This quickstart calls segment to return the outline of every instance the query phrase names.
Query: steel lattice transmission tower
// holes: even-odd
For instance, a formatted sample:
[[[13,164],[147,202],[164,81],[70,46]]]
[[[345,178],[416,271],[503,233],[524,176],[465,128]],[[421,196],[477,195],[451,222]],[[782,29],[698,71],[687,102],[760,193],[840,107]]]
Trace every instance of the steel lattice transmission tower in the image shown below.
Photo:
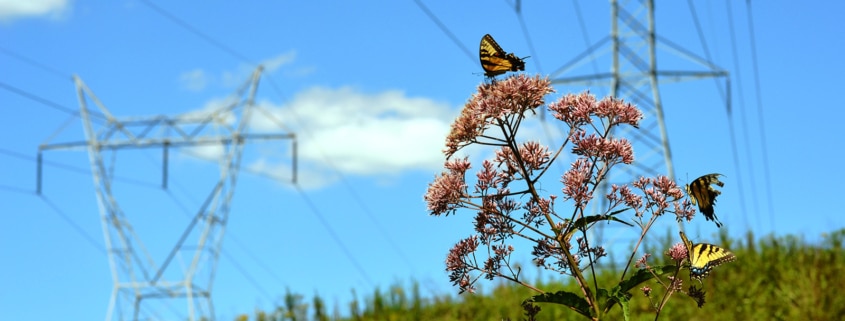
[[[552,83],[568,85],[596,85],[609,87],[611,95],[635,104],[643,111],[644,117],[639,129],[622,127],[623,135],[631,139],[637,153],[634,165],[628,168],[628,176],[645,176],[665,175],[674,180],[675,176],[668,136],[659,89],[659,82],[681,81],[706,78],[721,78],[725,80],[725,90],[729,89],[729,79],[727,71],[704,59],[657,35],[654,20],[654,0],[633,0],[625,1],[611,0],[611,34],[596,43],[552,74]],[[658,48],[666,51],[694,64],[700,66],[702,70],[692,71],[658,69],[656,56]],[[581,65],[604,58],[603,54],[609,54],[611,69],[610,73],[598,73],[585,75],[558,77]],[[609,191],[605,182],[602,195]],[[610,178],[615,182],[623,178],[618,176]],[[730,102],[729,90],[726,105]]]
[[[292,140],[294,180],[296,167],[296,142],[294,134],[254,134],[249,132],[249,125],[254,108],[254,99],[262,69],[258,67],[247,82],[238,89],[229,104],[208,113],[191,113],[174,117],[167,116],[115,118],[80,78],[74,77],[86,141],[46,145],[39,146],[39,194],[41,187],[40,159],[44,150],[87,148],[114,286],[109,303],[106,320],[139,320],[146,299],[176,299],[187,303],[186,315],[189,320],[214,319],[211,291],[224,233],[241,163],[244,144],[249,140],[276,140],[283,139]],[[163,188],[167,187],[168,156],[170,147],[210,146],[221,146],[224,152],[219,159],[219,178],[204,202],[160,265],[156,263],[130,222],[129,217],[119,205],[113,190],[112,175],[101,152],[130,148],[161,148],[163,152]],[[187,252],[189,259],[184,261],[181,272],[172,263],[174,258]],[[93,102],[99,111],[88,110],[89,102]]]

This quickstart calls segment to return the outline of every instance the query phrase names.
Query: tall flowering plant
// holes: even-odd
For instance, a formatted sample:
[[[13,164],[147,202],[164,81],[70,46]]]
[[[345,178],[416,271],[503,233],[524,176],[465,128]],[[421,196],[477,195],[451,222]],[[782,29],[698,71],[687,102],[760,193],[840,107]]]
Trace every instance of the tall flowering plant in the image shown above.
[[[622,126],[637,126],[643,115],[634,105],[611,97],[598,100],[590,93],[568,94],[546,106],[544,97],[554,91],[548,79],[518,75],[490,84],[482,84],[467,103],[453,124],[446,140],[444,171],[431,182],[424,197],[431,215],[448,216],[462,210],[475,213],[472,235],[458,242],[448,253],[446,265],[450,280],[462,292],[475,290],[474,284],[482,277],[488,279],[503,278],[531,289],[539,293],[523,302],[528,320],[533,319],[540,309],[535,303],[559,303],[590,319],[598,320],[617,304],[622,306],[626,319],[630,291],[638,287],[651,299],[651,289],[640,284],[655,279],[666,289],[663,299],[652,303],[658,314],[671,293],[680,290],[679,267],[686,255],[681,246],[669,253],[677,264],[666,266],[649,266],[644,255],[629,272],[644,235],[663,214],[672,213],[677,220],[691,219],[695,211],[678,186],[666,176],[642,177],[630,184],[611,185],[609,194],[598,195],[599,188],[613,169],[631,164],[635,159],[631,141],[611,136],[612,128]],[[637,231],[639,238],[616,285],[600,285],[596,279],[596,263],[607,254],[602,246],[590,238],[587,231],[600,222],[609,222],[626,226]],[[520,267],[510,260],[516,249],[514,239],[521,239],[532,245],[531,254],[536,266],[574,278],[580,289],[579,293],[561,291],[547,292],[533,285],[520,276]],[[547,108],[555,118],[569,128],[561,146],[546,146],[534,141],[518,141],[517,134],[525,119],[541,107]],[[548,192],[538,187],[538,180],[550,172],[551,166],[566,151],[577,157],[560,177],[561,190]],[[493,149],[493,156],[481,162],[478,170],[468,173],[472,167],[468,157],[452,158],[457,151],[469,145],[482,145]],[[589,213],[598,197],[605,197],[604,207]],[[663,280],[664,274],[675,274]]]

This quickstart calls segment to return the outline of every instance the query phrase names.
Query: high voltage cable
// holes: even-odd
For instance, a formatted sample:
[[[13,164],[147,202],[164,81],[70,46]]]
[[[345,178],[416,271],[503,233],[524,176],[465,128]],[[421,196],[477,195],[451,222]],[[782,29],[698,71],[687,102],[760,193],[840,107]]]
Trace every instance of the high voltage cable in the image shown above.
[[[80,117],[80,112],[6,83],[0,81],[1,88],[75,117]],[[96,246],[106,255],[106,251],[95,242],[92,237],[88,234],[56,205],[41,194],[41,199],[88,241]],[[64,79],[73,79],[56,69],[34,60],[0,47],[0,52],[43,70]],[[272,298],[265,289],[260,286],[251,275],[246,272],[237,262],[232,262],[238,271],[272,302]],[[50,161],[46,161],[42,163],[69,171],[90,175],[88,170],[73,166]],[[111,177],[116,181],[121,181],[141,186],[158,188],[158,185],[142,181],[119,177]],[[0,154],[36,162],[34,158],[10,150],[0,149]],[[9,186],[0,186],[0,189],[25,194],[35,194],[35,192]],[[266,264],[262,262],[253,254],[249,251],[248,255],[262,267],[270,272],[273,277],[280,281],[278,276],[267,268]],[[105,116],[95,111],[88,112],[99,120],[104,120]],[[221,249],[224,255],[231,259],[227,252]],[[230,238],[237,242],[234,236],[230,234]],[[168,308],[173,309],[168,303]],[[238,243],[243,248],[242,243]]]
[[[225,258],[227,258],[230,262],[247,280],[250,283],[262,293],[269,302],[273,302],[274,300],[267,290],[262,287],[238,262],[227,252],[221,250],[221,252]]]
[[[399,243],[394,241],[387,229],[383,227],[372,212],[366,205],[362,198],[357,193],[352,185],[346,177],[328,156],[324,150],[317,145],[320,153],[326,163],[338,176],[342,184],[346,187],[347,191],[352,197],[357,204],[368,217],[377,229],[388,242],[393,249],[410,269],[413,271],[415,270],[414,266],[398,246]],[[272,114],[265,112],[265,117],[278,126],[282,126],[281,121]],[[281,96],[281,91],[273,78],[268,78],[271,87]],[[291,108],[291,114],[298,122],[303,123],[296,111]],[[313,138],[315,135],[303,126],[301,128],[307,136]]]
[[[0,52],[8,56],[28,64],[44,71],[64,80],[73,80],[69,73],[67,73],[57,70],[57,69],[41,63],[25,56],[12,51],[2,47],[0,47]]]
[[[340,247],[343,252],[350,260],[358,271],[372,287],[376,286],[364,268],[360,265],[346,246],[341,241],[338,235],[331,227],[327,220],[323,216],[315,204],[299,185],[295,185],[295,188],[311,210],[317,217],[326,230],[328,231],[330,235]]]
[[[733,60],[734,68],[736,74],[737,82],[738,99],[740,110],[739,114],[745,146],[749,147],[750,145],[746,113],[744,93],[742,82],[741,66],[739,60],[738,48],[733,20],[732,0],[726,0],[728,26],[730,37]],[[734,124],[732,115],[729,111],[728,115],[731,120],[730,128],[731,132],[734,157],[734,165],[739,173],[739,166],[738,153],[734,136]],[[757,209],[756,197],[754,197],[754,203],[755,209],[754,213],[755,221],[759,223],[759,212]],[[751,156],[751,148],[744,148],[746,158],[750,164]],[[743,188],[740,181],[739,189],[740,193],[739,197],[742,200],[746,199],[743,194]],[[740,201],[743,213],[749,213],[745,206],[745,202]],[[748,221],[750,215],[743,215],[746,219],[746,228],[750,227]],[[752,186],[755,186],[754,182],[753,169],[752,172]]]
[[[28,190],[14,186],[4,185],[0,184],[0,189],[12,192],[28,195],[34,195],[37,194],[33,191]]]
[[[143,3],[158,13],[206,41],[237,58],[243,62],[257,66],[258,64],[232,48],[216,40],[212,37],[207,35],[183,20],[146,0],[142,0]],[[398,250],[396,243],[391,240],[383,230],[381,232],[394,247],[394,248],[413,270],[413,265],[405,258],[404,253]],[[266,75],[270,82],[280,96],[281,92],[275,84],[270,75]],[[345,176],[329,162],[331,166],[341,178],[345,180]],[[375,220],[372,214],[364,207],[364,212],[373,220]],[[348,191],[353,194],[354,198],[359,199],[353,192],[351,186],[346,185]],[[360,266],[358,262],[354,260],[354,256],[349,256],[355,266]],[[337,238],[337,245],[344,248],[343,243]],[[363,201],[359,200],[359,206],[363,206]]]
[[[311,210],[311,212],[315,215],[331,237],[339,247],[347,258],[351,261],[353,265],[364,278],[370,286],[376,286],[372,280],[349,249],[344,245],[340,238],[311,199],[304,191],[300,185],[294,184],[295,188]],[[261,175],[275,180],[279,179],[263,172],[250,171],[256,174]]]
[[[231,239],[236,244],[252,259],[263,269],[281,284],[285,284],[285,282],[271,269],[260,259],[253,253],[230,231],[227,234],[229,239]],[[182,209],[184,214],[190,217],[190,212],[187,207],[176,197],[172,191],[168,189],[167,193],[176,204]],[[187,196],[193,198],[193,197],[183,185],[177,181],[173,181],[174,186]],[[256,287],[262,292],[266,293],[267,291],[260,287]],[[194,198],[191,202],[198,203]],[[222,247],[220,251],[226,251]],[[244,275],[251,279],[251,276]]]
[[[104,255],[108,254],[107,253],[106,249],[99,243],[89,234],[80,226],[68,215],[63,211],[53,202],[48,198],[42,194],[38,197],[46,204],[58,215],[67,223],[73,227],[88,243],[94,247]]]
[[[94,246],[104,254],[107,254],[106,250],[99,245],[90,234],[84,231],[70,216],[65,213],[52,201],[42,194],[37,196],[67,223],[87,241]],[[237,270],[251,283],[272,302],[272,296],[268,295],[268,292],[255,281],[254,277],[245,271],[237,262],[233,262]],[[43,163],[54,167],[73,172],[89,175],[91,174],[85,169],[50,161],[43,161]],[[135,185],[160,189],[157,184],[114,176],[112,180],[128,183]],[[0,148],[0,154],[34,162],[38,161],[32,157],[8,150]],[[4,186],[0,185],[0,189],[4,189],[24,194],[37,195],[33,192],[18,188]],[[257,259],[253,254],[247,253],[261,266],[267,269],[266,264]],[[187,210],[184,205],[174,198],[175,203],[184,210]],[[270,272],[272,276],[279,280],[278,276],[274,273]],[[225,251],[221,249],[224,255],[231,259]],[[230,233],[229,237],[235,240],[235,236]],[[179,185],[175,181],[173,185]],[[167,194],[173,197],[170,193]]]
[[[581,8],[578,0],[572,2],[575,8],[576,19],[578,22],[582,32],[582,37],[584,40],[585,47],[589,48],[588,49],[589,55],[591,57],[590,61],[594,71],[594,74],[598,74],[599,71],[596,60],[592,58],[595,51],[588,34],[585,20],[583,16]]]
[[[29,92],[4,82],[0,81],[0,88],[1,88],[18,95],[34,101],[46,106],[65,113],[78,117],[80,117],[80,112],[71,108],[62,105],[58,103],[54,102],[35,94]],[[99,120],[103,120],[107,118],[98,112],[94,111],[90,111],[90,114],[95,117],[99,118]]]
[[[178,17],[159,7],[147,0],[142,0],[140,1],[160,15],[206,41],[216,47],[226,52],[245,63],[249,64],[256,65],[253,61],[232,48],[208,35],[207,35]]]
[[[540,74],[543,74],[543,70],[540,63],[540,57],[536,51],[534,47],[532,39],[527,29],[524,17],[521,10],[521,6],[519,1],[517,1],[517,5],[514,6],[518,21],[524,37],[528,45],[531,56],[535,62],[536,68]],[[545,110],[541,109],[541,113]]]
[[[43,164],[68,171],[83,174],[89,177],[90,173],[90,170],[49,160],[42,160]],[[120,176],[115,176],[111,178],[116,181],[120,181],[140,186],[158,188],[158,184]],[[10,150],[0,148],[0,154],[37,163],[37,158]]]
[[[536,61],[537,69],[540,74],[544,74],[539,62],[539,56],[535,50],[532,43],[531,38],[528,32],[521,9],[521,5],[517,1],[517,5],[513,5],[524,36],[529,44],[529,51],[533,57],[537,57]],[[546,108],[540,108],[540,115],[539,119],[545,135],[549,142],[550,146],[556,143],[549,122],[546,121]],[[566,171],[561,162],[555,162],[560,172]]]
[[[771,187],[770,173],[768,159],[768,153],[763,113],[763,105],[761,95],[761,89],[758,65],[757,60],[756,39],[753,20],[752,8],[750,0],[746,0],[747,10],[747,19],[749,28],[751,51],[752,49],[752,64],[753,68],[757,107],[757,112],[759,127],[759,133],[763,158],[765,184],[768,202],[768,207],[770,218],[771,229],[774,230],[774,222],[775,218]]]
[[[739,193],[739,202],[744,214],[747,213],[744,194],[745,192],[742,175],[743,172],[740,165],[736,131],[735,131],[733,119],[733,112],[730,107],[730,103],[726,100],[731,99],[725,95],[722,91],[717,78],[713,78],[716,85],[716,87],[726,104],[729,121],[729,132],[733,157],[733,163],[738,175],[737,182]],[[688,0],[688,5],[696,31],[706,58],[709,63],[713,60],[703,32],[693,0]],[[748,170],[751,180],[751,186],[756,186],[753,170]],[[749,226],[748,215],[744,216],[746,226]],[[757,200],[753,198],[752,202],[757,209]],[[747,128],[744,123],[742,128]]]
[[[476,57],[441,21],[419,0],[414,0],[415,3],[428,17],[431,20],[439,27],[441,31],[449,37],[455,45],[459,47],[470,60],[475,61]]]
[[[249,59],[222,43],[208,36],[148,1],[141,1],[158,13],[222,50],[247,63],[253,63]],[[79,112],[13,86],[0,81],[0,87],[6,90],[65,113],[79,117]],[[316,209],[313,203],[305,196],[304,191],[299,190],[301,194],[308,202],[320,220],[339,245],[369,284],[373,285],[371,278],[343,245],[341,241],[330,227],[328,223]],[[42,199],[47,204],[90,243],[105,254],[106,250],[99,246],[98,243],[57,206],[47,198],[42,195]],[[55,69],[28,58],[0,48],[2,52],[61,78],[69,79],[65,74]],[[261,287],[250,274],[245,271],[225,250],[223,253],[241,274],[270,300],[272,299],[266,290]],[[47,161],[46,164],[63,169],[88,175],[87,170],[59,163]],[[140,181],[115,177],[116,180],[121,180],[139,185],[159,187],[158,185]],[[0,150],[0,153],[19,158],[35,161],[31,158],[12,151]],[[274,277],[278,280],[281,279],[250,252],[248,253],[251,257]],[[0,186],[1,188],[15,192],[28,194],[32,192],[17,188]],[[103,115],[93,111],[91,115],[98,118],[105,119]],[[359,196],[353,195],[356,199],[360,200]],[[173,310],[172,306],[166,305]]]
[[[231,257],[231,254],[224,248],[220,248],[220,252],[228,259],[232,262],[238,272],[243,276],[259,291],[271,302],[274,300],[267,290],[258,283],[253,276]],[[262,267],[281,283],[285,283],[272,271],[268,268],[266,264],[262,261],[250,251],[246,249],[230,230],[227,234],[229,239],[236,242],[260,267]],[[182,211],[187,218],[192,219],[191,211],[189,209],[170,189],[166,189],[166,194]],[[189,190],[177,180],[170,180],[173,186],[181,190],[187,197],[192,198],[191,202],[200,203],[187,191]],[[144,153],[147,159],[157,167],[159,163],[152,159],[149,154]]]

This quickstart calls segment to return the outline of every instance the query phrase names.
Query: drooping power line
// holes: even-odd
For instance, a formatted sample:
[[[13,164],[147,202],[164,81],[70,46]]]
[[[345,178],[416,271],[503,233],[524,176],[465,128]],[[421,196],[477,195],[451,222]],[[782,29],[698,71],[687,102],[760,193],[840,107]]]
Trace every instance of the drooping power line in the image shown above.
[[[743,133],[743,139],[746,147],[750,146],[746,113],[744,93],[744,89],[742,79],[741,67],[739,61],[738,47],[733,19],[732,0],[726,0],[728,26],[730,37],[734,68],[734,72],[736,75],[737,82],[736,87],[738,92],[739,112],[740,122]],[[738,161],[739,153],[736,146],[736,136],[734,133],[734,124],[733,115],[730,111],[728,115],[731,122],[730,127],[734,160],[734,165],[738,173],[740,173],[739,160]],[[746,209],[745,202],[744,190],[741,179],[739,183],[740,202],[743,213],[748,213],[744,215],[746,222],[746,228],[750,228],[749,223],[749,218],[752,214]],[[753,213],[756,222],[759,222],[759,216],[758,205],[755,196],[753,199],[754,209]],[[747,161],[747,165],[751,163],[751,148],[744,148],[743,150]],[[756,186],[753,171],[748,171],[751,177],[752,186]]]
[[[245,63],[257,66],[258,64],[241,53],[208,35],[176,16],[157,6],[146,0],[142,0],[142,2],[158,13],[218,48],[230,54]],[[380,228],[379,232],[394,246],[394,250],[399,254],[410,268],[414,267],[407,259],[404,254],[391,239],[368,209],[363,206],[363,202],[351,191],[353,190],[350,186],[346,185],[348,191],[359,200],[358,204],[369,217],[376,223],[376,227]],[[268,80],[279,95],[281,96],[281,92],[271,76],[267,75]],[[336,169],[330,161],[329,163],[331,166],[343,180],[345,176]],[[361,265],[350,254],[349,257],[354,265],[359,266]],[[344,248],[343,242],[336,238],[336,242],[339,247]],[[369,276],[365,276],[369,281]]]
[[[756,39],[753,20],[752,8],[750,0],[746,0],[747,10],[747,18],[749,29],[751,50],[752,52],[752,64],[754,76],[756,102],[757,104],[757,114],[759,126],[759,133],[761,144],[763,168],[764,169],[765,187],[767,195],[769,215],[770,217],[769,221],[771,225],[771,229],[774,230],[775,222],[775,215],[771,187],[770,172],[768,158],[768,152],[764,119],[763,114],[763,106],[759,72],[757,60]]]

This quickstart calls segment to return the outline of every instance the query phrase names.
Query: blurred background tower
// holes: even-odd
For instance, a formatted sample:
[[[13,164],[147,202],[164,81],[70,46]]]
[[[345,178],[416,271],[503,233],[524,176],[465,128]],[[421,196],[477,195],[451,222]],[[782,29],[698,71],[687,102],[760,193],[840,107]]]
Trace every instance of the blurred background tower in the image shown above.
[[[706,78],[721,78],[725,80],[725,92],[729,87],[728,72],[705,59],[697,56],[665,39],[658,36],[655,27],[654,0],[633,0],[625,1],[611,0],[611,34],[597,42],[553,73],[551,77],[553,84],[572,86],[593,86],[608,87],[610,96],[621,98],[638,106],[645,114],[639,129],[623,126],[614,135],[630,138],[636,153],[635,162],[627,168],[627,173],[615,172],[599,191],[603,195],[609,192],[609,183],[629,182],[639,176],[666,175],[674,181],[675,174],[659,88],[660,83],[674,82]],[[657,53],[659,49],[694,66],[698,70],[672,70],[658,69]],[[570,75],[576,67],[597,61],[611,64],[610,72],[581,75]],[[726,105],[730,102],[729,91],[726,97]]]
[[[82,142],[60,143],[39,146],[38,192],[41,192],[41,163],[43,151],[86,148],[88,153],[114,287],[109,302],[106,320],[136,320],[161,319],[157,316],[146,316],[142,312],[145,304],[154,299],[185,303],[187,320],[214,320],[214,311],[211,294],[213,281],[233,195],[241,163],[244,145],[247,140],[272,140],[287,139],[292,140],[294,180],[296,167],[295,158],[296,143],[294,134],[252,134],[248,129],[254,107],[254,99],[262,69],[258,67],[249,79],[238,89],[230,102],[213,111],[180,115],[172,118],[164,116],[115,118],[78,76],[74,78],[86,140]],[[223,155],[218,159],[219,177],[211,191],[165,258],[157,264],[130,222],[129,218],[119,205],[113,190],[113,160],[107,165],[102,152],[131,148],[160,148],[162,152],[162,188],[167,189],[169,148],[190,146],[219,146]],[[88,110],[89,103],[95,104],[98,110]],[[182,264],[171,264],[176,258]]]

